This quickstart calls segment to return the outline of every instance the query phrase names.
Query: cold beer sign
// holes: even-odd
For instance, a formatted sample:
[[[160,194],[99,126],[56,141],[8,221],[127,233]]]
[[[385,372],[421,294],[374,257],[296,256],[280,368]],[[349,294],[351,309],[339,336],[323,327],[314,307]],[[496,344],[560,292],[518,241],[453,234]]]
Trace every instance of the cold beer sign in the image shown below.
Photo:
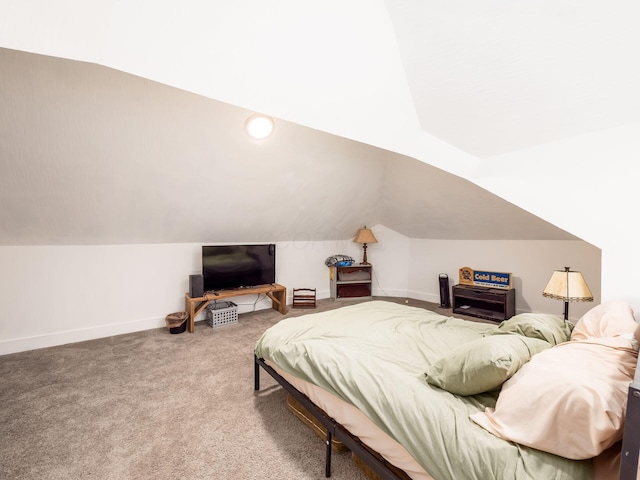
[[[477,271],[468,267],[464,267],[459,270],[459,284],[480,286],[504,289],[511,289],[511,273],[494,272],[484,271]]]

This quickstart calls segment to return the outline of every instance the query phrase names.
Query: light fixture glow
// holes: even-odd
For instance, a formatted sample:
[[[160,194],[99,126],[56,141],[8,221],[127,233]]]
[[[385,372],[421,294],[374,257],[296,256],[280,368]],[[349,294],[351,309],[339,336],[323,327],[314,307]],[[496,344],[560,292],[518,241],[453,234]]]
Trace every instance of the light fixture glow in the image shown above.
[[[258,114],[252,114],[247,120],[245,124],[245,128],[249,136],[255,139],[263,139],[268,137],[274,131],[275,125],[273,118]]]

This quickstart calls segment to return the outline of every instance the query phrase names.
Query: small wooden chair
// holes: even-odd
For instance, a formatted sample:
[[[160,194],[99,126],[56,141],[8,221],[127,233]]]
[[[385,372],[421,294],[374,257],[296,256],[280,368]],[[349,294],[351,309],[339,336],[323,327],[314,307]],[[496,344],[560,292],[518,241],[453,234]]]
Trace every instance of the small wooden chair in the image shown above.
[[[293,299],[292,308],[316,308],[316,288],[293,288]]]

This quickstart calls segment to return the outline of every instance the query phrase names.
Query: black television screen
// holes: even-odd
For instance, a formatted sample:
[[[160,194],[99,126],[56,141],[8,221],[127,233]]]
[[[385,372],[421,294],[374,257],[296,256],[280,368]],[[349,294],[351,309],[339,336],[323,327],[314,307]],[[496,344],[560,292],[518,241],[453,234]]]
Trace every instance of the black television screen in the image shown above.
[[[256,245],[236,245],[202,246],[202,268],[204,291],[230,289],[275,283],[275,244],[260,244]]]

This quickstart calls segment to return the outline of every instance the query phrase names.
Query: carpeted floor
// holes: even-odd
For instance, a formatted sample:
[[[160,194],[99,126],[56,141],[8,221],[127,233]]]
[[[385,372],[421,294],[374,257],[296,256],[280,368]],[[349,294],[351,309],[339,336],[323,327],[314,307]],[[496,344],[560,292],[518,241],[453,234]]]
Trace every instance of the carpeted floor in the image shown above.
[[[204,322],[196,323],[195,333],[171,334],[164,328],[15,354],[0,356],[0,478],[7,479],[318,479],[324,478],[324,442],[287,410],[285,392],[263,372],[260,392],[253,392],[253,347],[261,332],[285,317],[272,310],[263,310],[255,313],[240,315],[238,324],[213,329]],[[353,463],[349,453],[336,453],[333,457],[332,479],[358,480],[366,478]],[[317,310],[289,309],[287,316],[300,315],[343,306],[353,302],[336,302],[328,299],[319,301]],[[450,310],[440,310],[437,305],[411,300],[410,305],[421,306],[450,315]],[[406,299],[387,299],[404,303]]]

